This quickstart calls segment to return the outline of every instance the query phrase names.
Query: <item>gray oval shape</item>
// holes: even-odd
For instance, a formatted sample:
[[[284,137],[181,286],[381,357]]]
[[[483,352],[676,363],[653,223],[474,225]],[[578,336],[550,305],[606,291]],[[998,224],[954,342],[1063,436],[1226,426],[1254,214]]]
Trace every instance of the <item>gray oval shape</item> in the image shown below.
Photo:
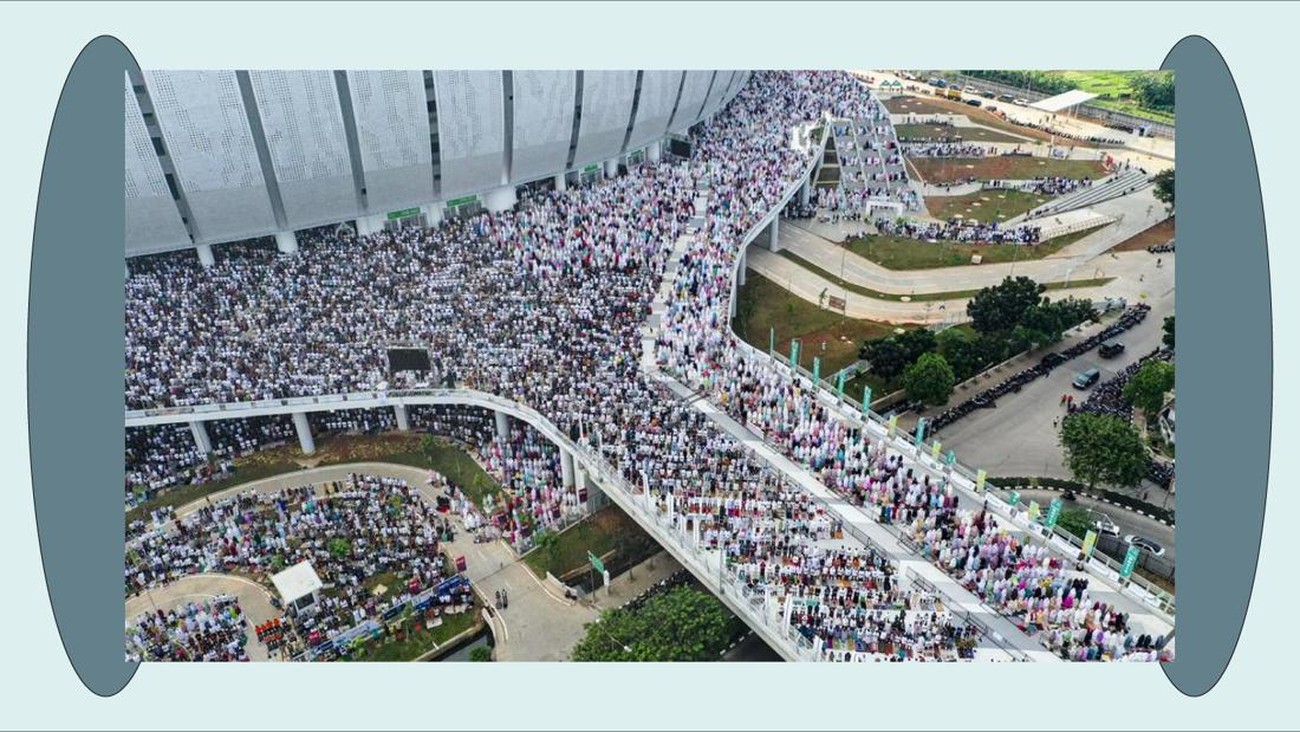
[[[1164,671],[1176,689],[1189,696],[1200,696],[1213,688],[1229,664],[1241,632],[1250,599],[1261,542],[1268,479],[1272,402],[1272,331],[1269,270],[1263,206],[1252,140],[1236,84],[1219,51],[1203,36],[1186,36],[1173,47],[1162,66],[1176,74],[1178,140],[1190,153],[1179,158],[1183,204],[1177,238],[1183,248],[1175,279],[1186,288],[1178,303],[1184,326],[1177,327],[1179,439],[1183,441],[1180,469],[1187,489],[1177,503],[1180,562],[1185,569],[1178,575],[1177,651]],[[1231,377],[1231,399],[1224,399],[1222,385]]]
[[[54,115],[41,177],[32,244],[27,338],[28,422],[33,495],[40,550],[52,609],[66,653],[81,682],[96,695],[111,696],[125,687],[139,666],[124,661],[122,585],[116,578],[123,572],[122,501],[111,477],[123,474],[122,370],[123,366],[124,294],[120,278],[124,248],[124,178],[123,79],[127,68],[136,65],[126,47],[114,37],[100,36],[87,43],[71,67]]]

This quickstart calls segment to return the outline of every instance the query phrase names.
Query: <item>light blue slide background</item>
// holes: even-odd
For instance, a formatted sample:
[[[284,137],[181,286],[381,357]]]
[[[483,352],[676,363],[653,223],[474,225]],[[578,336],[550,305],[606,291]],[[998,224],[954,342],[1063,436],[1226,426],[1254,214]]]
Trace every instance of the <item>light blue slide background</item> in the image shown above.
[[[1290,97],[1274,67],[1294,55],[1290,33],[1300,12],[1282,4],[1004,4],[872,5],[829,4],[597,5],[424,6],[412,4],[142,5],[2,6],[0,21],[10,31],[1,50],[7,73],[4,175],[0,177],[0,218],[8,227],[0,275],[5,343],[24,343],[31,225],[46,136],[66,71],[85,43],[100,33],[118,36],[145,68],[332,68],[803,67],[934,67],[1155,68],[1180,37],[1201,33],[1215,44],[1234,73],[1251,127],[1270,227],[1277,370],[1274,414],[1287,415],[1296,395],[1285,365],[1296,348],[1287,334],[1287,315],[1296,309],[1294,242],[1286,216],[1297,197]],[[1294,727],[1300,719],[1290,708],[1292,649],[1281,643],[1300,594],[1285,559],[1285,521],[1298,507],[1283,464],[1275,460],[1265,534],[1251,610],[1233,661],[1218,687],[1203,699],[1183,698],[1154,666],[1076,667],[1006,666],[974,683],[967,668],[728,666],[726,677],[706,666],[555,667],[528,665],[239,667],[145,666],[121,695],[100,700],[81,686],[63,654],[48,604],[37,552],[27,468],[24,358],[16,353],[0,364],[11,412],[0,425],[4,464],[11,468],[7,508],[0,515],[8,562],[1,623],[10,632],[0,725],[30,727],[311,726],[317,729],[360,726],[729,727],[1002,727],[1017,716],[993,710],[1059,710],[1040,718],[1060,727],[1065,717],[1091,727]],[[1274,449],[1292,444],[1296,429],[1281,419],[1274,426]],[[586,690],[583,715],[552,702]],[[67,486],[71,500],[79,490],[117,490],[114,474],[100,486]],[[1219,486],[1227,501],[1233,486]]]

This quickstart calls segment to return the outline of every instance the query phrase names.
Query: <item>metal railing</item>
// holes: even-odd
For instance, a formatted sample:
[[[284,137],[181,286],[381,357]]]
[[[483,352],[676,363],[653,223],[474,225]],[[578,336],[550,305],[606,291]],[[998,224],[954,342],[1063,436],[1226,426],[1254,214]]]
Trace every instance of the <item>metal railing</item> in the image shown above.
[[[994,630],[974,613],[970,612],[963,608],[939,588],[909,567],[905,574],[913,582],[943,601],[953,616],[958,618],[968,625],[975,628],[981,635],[1009,655],[1015,662],[1026,662],[1030,660],[1028,655],[1008,642],[1006,638]],[[981,606],[988,608],[982,602]]]

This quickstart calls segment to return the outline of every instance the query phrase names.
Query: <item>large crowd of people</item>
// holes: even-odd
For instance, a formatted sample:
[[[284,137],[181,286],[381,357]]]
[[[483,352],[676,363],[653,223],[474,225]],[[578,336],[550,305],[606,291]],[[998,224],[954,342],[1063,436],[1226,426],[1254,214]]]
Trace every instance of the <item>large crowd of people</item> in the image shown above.
[[[719,551],[749,592],[773,598],[766,612],[780,620],[787,598],[794,608],[786,622],[835,660],[920,660],[968,656],[972,630],[935,608],[935,599],[899,576],[897,565],[872,548],[836,545],[844,530],[825,505],[772,469],[642,369],[642,327],[670,256],[680,261],[653,352],[656,362],[760,433],[838,493],[880,506],[880,517],[891,522],[913,517],[909,497],[941,493],[940,485],[816,402],[812,388],[771,363],[745,355],[726,325],[731,268],[740,240],[807,173],[811,151],[790,146],[790,131],[830,117],[852,119],[878,141],[887,183],[906,178],[887,115],[862,84],[843,72],[756,72],[748,86],[696,136],[689,162],[634,165],[623,176],[586,186],[525,196],[513,210],[444,222],[438,229],[385,232],[352,240],[325,234],[293,256],[234,256],[205,269],[180,257],[131,274],[127,284],[127,408],[144,409],[224,402],[454,383],[529,404],[564,432],[591,446],[623,483],[669,511],[681,532],[696,536],[702,551]],[[242,496],[182,518],[177,533],[141,538],[141,561],[127,570],[128,591],[211,566],[256,571],[267,566],[268,548],[311,558],[342,590],[321,615],[325,636],[373,611],[353,589],[373,573],[400,567],[423,586],[444,572],[428,515],[375,515],[372,494],[407,496],[410,489],[379,481],[318,496],[310,490],[274,498]],[[556,500],[533,485],[554,485],[555,459],[548,447],[525,434],[487,447],[486,460],[507,476],[523,475],[526,510],[554,512]],[[433,361],[431,371],[388,373],[384,343],[427,343]],[[363,531],[368,551],[334,555],[322,547],[349,525]],[[704,229],[686,237],[688,222],[703,216]],[[698,191],[707,191],[707,211],[695,210]],[[915,195],[905,186],[886,187],[891,196]],[[559,492],[560,515],[572,499]]]
[[[952,142],[938,142],[912,143],[903,145],[905,153],[908,157],[921,158],[978,158],[994,156],[998,154],[996,147],[956,141]]]
[[[152,661],[201,661],[206,662],[249,661],[246,649],[248,640],[247,623],[237,599],[233,596],[224,594],[203,602],[187,602],[167,611],[158,608],[141,614],[128,624],[125,635],[126,643],[125,660],[129,662]]]
[[[976,244],[1037,244],[1041,235],[1041,227],[1032,225],[1021,225],[1004,227],[995,222],[981,223],[963,219],[956,219],[946,222],[925,221],[899,218],[877,222],[877,229],[881,235],[916,239],[926,241],[934,240]]]
[[[366,620],[374,618],[456,573],[439,546],[451,523],[431,499],[403,480],[352,473],[347,479],[268,492],[247,491],[204,505],[162,529],[147,534],[130,543],[125,576],[128,597],[184,576],[206,572],[236,573],[268,583],[271,575],[283,568],[307,560],[327,588],[310,614],[286,607],[299,638],[326,640]],[[387,576],[397,579],[384,596],[376,595],[374,580]],[[435,480],[428,490],[443,495],[449,491],[445,481]]]

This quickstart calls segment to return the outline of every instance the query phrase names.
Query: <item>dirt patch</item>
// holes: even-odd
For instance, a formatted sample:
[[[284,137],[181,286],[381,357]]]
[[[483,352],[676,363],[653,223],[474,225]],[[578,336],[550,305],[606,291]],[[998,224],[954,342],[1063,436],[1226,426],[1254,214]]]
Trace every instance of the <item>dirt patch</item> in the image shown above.
[[[1115,252],[1138,251],[1146,250],[1149,246],[1165,244],[1175,237],[1175,227],[1174,218],[1171,217],[1147,229],[1120,243],[1110,250]]]
[[[939,185],[964,181],[971,177],[981,181],[1002,180],[1023,180],[1046,176],[1061,176],[1074,179],[1090,178],[1097,180],[1105,176],[1106,172],[1102,162],[1093,160],[1062,160],[1045,157],[1034,157],[1022,155],[1002,155],[985,158],[932,158],[908,159],[912,167],[927,183]]]
[[[930,115],[937,114],[949,115],[953,114],[964,115],[974,123],[988,126],[998,130],[1044,142],[1050,142],[1054,139],[1050,133],[1013,124],[1004,119],[1000,113],[990,112],[983,108],[975,108],[964,103],[940,98],[925,97],[902,96],[883,101],[884,106],[892,113],[897,114]],[[1098,147],[1094,143],[1077,140],[1063,140],[1061,144],[1090,148]],[[992,102],[996,108],[1000,103]]]

